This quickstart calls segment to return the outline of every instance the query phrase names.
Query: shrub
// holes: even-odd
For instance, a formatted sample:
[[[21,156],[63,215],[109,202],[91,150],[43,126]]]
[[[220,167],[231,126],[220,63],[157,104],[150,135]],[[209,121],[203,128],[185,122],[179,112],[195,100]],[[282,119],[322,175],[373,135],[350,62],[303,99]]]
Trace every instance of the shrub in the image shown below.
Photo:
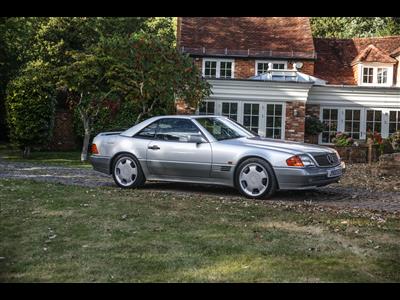
[[[324,126],[322,122],[319,119],[319,118],[312,116],[307,116],[305,122],[305,133],[311,135],[317,135],[323,131],[324,130]]]
[[[352,137],[349,137],[346,133],[338,132],[333,140],[332,140],[335,145],[338,146],[349,146],[353,145],[354,141]]]
[[[35,147],[45,146],[49,141],[51,137],[54,123],[54,117],[56,101],[54,86],[51,83],[51,75],[46,65],[40,61],[34,61],[26,66],[7,86],[7,95],[6,102],[8,122],[10,130],[10,138],[12,143],[24,150],[23,155],[27,158],[30,154],[31,147]]]

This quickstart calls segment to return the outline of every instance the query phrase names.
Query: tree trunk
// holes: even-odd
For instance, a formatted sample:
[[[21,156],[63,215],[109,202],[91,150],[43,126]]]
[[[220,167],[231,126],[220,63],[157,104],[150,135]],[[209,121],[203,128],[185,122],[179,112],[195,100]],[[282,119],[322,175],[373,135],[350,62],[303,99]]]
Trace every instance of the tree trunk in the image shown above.
[[[23,158],[28,158],[30,157],[31,147],[29,146],[25,146],[23,152]]]
[[[81,161],[83,162],[87,161],[88,157],[89,144],[90,138],[90,129],[89,120],[86,116],[84,119],[83,117],[84,133],[84,138],[82,150],[81,155]]]

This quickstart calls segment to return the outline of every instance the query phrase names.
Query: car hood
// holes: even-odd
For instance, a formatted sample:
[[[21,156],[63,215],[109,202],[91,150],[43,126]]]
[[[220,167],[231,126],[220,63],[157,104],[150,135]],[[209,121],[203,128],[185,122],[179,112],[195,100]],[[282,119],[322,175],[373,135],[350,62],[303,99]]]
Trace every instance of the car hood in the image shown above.
[[[294,154],[303,153],[333,153],[335,152],[332,148],[311,144],[296,142],[277,140],[268,138],[256,137],[247,138],[249,137],[243,137],[243,138],[221,141],[225,143],[246,146],[251,147],[262,148],[286,152]]]

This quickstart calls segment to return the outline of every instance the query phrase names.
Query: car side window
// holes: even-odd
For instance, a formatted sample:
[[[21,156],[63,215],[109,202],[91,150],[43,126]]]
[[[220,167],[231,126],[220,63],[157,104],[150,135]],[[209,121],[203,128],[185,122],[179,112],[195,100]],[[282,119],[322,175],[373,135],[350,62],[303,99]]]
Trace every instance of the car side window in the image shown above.
[[[199,129],[192,121],[188,119],[172,118],[166,118],[168,119],[163,119],[158,122],[158,127],[156,133],[156,139],[161,140],[170,141],[189,142],[189,135],[201,135],[201,131]]]
[[[136,134],[135,137],[143,138],[148,139],[154,139],[155,137],[157,127],[159,122],[157,121],[149,125]]]

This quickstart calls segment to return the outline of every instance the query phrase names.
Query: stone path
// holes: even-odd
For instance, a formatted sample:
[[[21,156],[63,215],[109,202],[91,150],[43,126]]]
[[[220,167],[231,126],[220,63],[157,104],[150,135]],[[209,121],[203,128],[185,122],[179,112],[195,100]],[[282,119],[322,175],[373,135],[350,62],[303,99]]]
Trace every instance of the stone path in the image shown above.
[[[286,202],[289,204],[308,204],[320,206],[325,206],[341,208],[364,209],[378,211],[400,213],[400,192],[386,192],[374,190],[370,191],[363,189],[345,186],[339,183],[309,191],[282,191],[277,193],[273,198],[273,202],[280,201]],[[91,187],[98,187],[105,186],[117,188],[113,181],[112,177],[89,169],[55,166],[51,166],[35,163],[35,164],[15,162],[10,162],[0,159],[0,178],[21,179],[28,179],[39,181]],[[207,194],[226,197],[241,197],[235,189],[226,187],[216,186],[207,186],[194,184],[149,182],[141,189],[150,191],[199,194]],[[342,182],[346,180],[346,175],[342,178]]]

